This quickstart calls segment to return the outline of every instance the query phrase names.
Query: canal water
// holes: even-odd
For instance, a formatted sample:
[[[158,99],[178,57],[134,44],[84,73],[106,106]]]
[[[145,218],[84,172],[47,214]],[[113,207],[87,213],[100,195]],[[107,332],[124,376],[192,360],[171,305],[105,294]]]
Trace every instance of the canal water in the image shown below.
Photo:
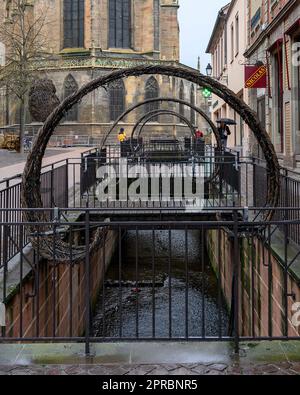
[[[121,250],[117,250],[105,278],[105,292],[100,294],[95,308],[92,331],[95,337],[116,338],[120,337],[127,338],[178,338],[228,335],[229,315],[222,295],[219,291],[216,277],[209,262],[204,243],[204,237],[199,230],[154,230],[138,231],[132,230],[122,235],[122,243]]]

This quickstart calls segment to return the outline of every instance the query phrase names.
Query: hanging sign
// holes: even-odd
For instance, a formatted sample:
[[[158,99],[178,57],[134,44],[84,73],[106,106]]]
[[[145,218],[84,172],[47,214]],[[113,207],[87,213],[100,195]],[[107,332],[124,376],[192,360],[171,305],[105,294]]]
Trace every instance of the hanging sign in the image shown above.
[[[263,65],[261,66],[245,66],[245,88],[266,88],[267,86],[267,67]]]

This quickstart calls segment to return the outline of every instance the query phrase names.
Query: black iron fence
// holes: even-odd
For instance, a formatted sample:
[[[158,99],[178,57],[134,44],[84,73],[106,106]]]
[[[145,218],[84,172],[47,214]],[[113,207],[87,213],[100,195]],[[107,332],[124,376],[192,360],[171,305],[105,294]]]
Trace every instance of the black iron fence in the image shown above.
[[[120,200],[119,185],[115,199],[100,199],[97,195],[97,188],[103,179],[98,175],[98,170],[103,166],[109,166],[118,172],[121,166],[126,167],[125,172],[131,183],[136,180],[128,175],[131,168],[138,164],[143,165],[148,169],[153,165],[157,170],[168,166],[168,171],[189,169],[194,172],[194,181],[198,173],[194,170],[198,164],[201,165],[203,180],[203,198],[199,206],[199,201],[194,202],[194,208],[225,208],[237,206],[263,207],[266,201],[267,185],[267,176],[264,162],[241,157],[235,152],[228,150],[219,152],[212,146],[205,146],[205,155],[193,155],[193,151],[189,151],[189,160],[183,159],[177,161],[166,156],[161,163],[156,159],[151,161],[148,154],[159,147],[160,152],[174,151],[174,143],[159,142],[144,143],[138,156],[122,157],[120,145],[106,145],[101,152],[96,149],[85,152],[79,159],[69,159],[44,167],[42,171],[41,184],[42,199],[45,207],[62,207],[69,208],[73,207],[116,208],[185,208],[184,198],[177,202],[174,198],[174,177],[170,176],[170,194],[169,199],[165,199],[162,190],[162,176],[160,180],[159,195],[153,203],[151,199],[151,181],[149,177],[149,195],[147,201],[131,201],[127,195]],[[293,209],[299,207],[299,199],[300,187],[298,175],[282,169],[282,176],[280,206],[294,208],[283,212],[277,211],[276,220],[295,220],[299,219],[298,211]],[[20,208],[21,175],[0,182],[0,202],[2,208]],[[15,254],[20,241],[17,227],[11,225],[10,229],[0,226],[0,245],[9,247],[0,249],[7,251],[3,259],[10,260]],[[300,245],[300,229],[298,224],[292,223],[288,226],[287,239]],[[2,221],[20,222],[22,218],[18,212],[6,214]],[[184,143],[176,143],[175,148],[186,155],[187,149]],[[27,243],[25,232],[22,236],[23,246]],[[254,216],[259,218],[258,211]]]
[[[287,234],[291,221],[250,222],[242,220],[244,213],[242,209],[235,208],[231,220],[207,221],[108,221],[114,210],[84,209],[65,209],[55,213],[55,222],[34,224],[36,231],[30,235],[36,248],[26,253],[19,243],[16,259],[13,265],[6,260],[0,274],[0,297],[6,308],[6,324],[3,328],[0,342],[23,341],[68,341],[85,342],[88,354],[91,342],[130,341],[145,340],[234,341],[237,349],[241,340],[288,339],[300,340],[299,326],[295,317],[300,296],[299,281],[297,277],[298,254],[293,255],[287,240]],[[62,263],[55,254],[56,244],[62,241],[68,245],[69,262]],[[29,224],[2,219],[1,225],[4,229],[17,225],[19,235],[25,234]],[[90,244],[98,228],[102,229],[102,242],[97,250],[89,254]],[[85,248],[86,253],[81,262],[72,263],[72,252],[75,247]],[[53,255],[50,261],[43,259],[45,245],[43,238],[49,238]],[[2,210],[2,218],[13,218],[16,213],[22,216],[22,210]],[[283,237],[274,233],[274,226],[284,229]],[[78,221],[74,221],[74,212],[79,214]],[[277,251],[279,239],[282,251]],[[6,255],[7,246],[2,246]],[[300,225],[298,220],[292,224]]]
[[[281,168],[280,185],[280,197],[278,206],[288,208],[289,206],[292,210],[277,210],[276,215],[276,220],[286,220],[291,222],[287,229],[287,236],[290,241],[300,245],[300,228],[298,224],[293,223],[294,220],[300,219],[299,210],[295,210],[300,207],[300,175],[296,172],[283,168]],[[255,207],[263,207],[266,201],[268,186],[266,163],[263,160],[254,158],[253,161],[253,191],[254,189],[253,198]]]
[[[69,159],[63,160],[43,167],[41,177],[41,196],[44,207],[81,207],[80,190],[81,180],[85,179],[82,175],[82,171],[85,158],[97,151],[94,149],[81,154],[81,158]],[[18,226],[12,223],[17,223],[22,221],[22,214],[18,211],[7,211],[0,213],[0,223],[10,221],[13,225],[5,228],[0,224],[0,247],[1,255],[3,260],[10,260],[16,253],[21,242]],[[0,204],[2,209],[17,209],[21,207],[21,174],[5,179],[0,182]],[[27,242],[26,237],[26,233],[22,233],[22,246],[25,246]]]

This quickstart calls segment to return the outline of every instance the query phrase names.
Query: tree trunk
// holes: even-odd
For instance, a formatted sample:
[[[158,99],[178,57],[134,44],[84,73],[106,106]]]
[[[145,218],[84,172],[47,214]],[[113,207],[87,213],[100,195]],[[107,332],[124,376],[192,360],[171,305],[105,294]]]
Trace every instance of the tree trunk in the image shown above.
[[[24,140],[25,134],[26,116],[25,103],[25,99],[21,99],[20,102],[20,126],[19,131],[20,147],[19,151],[22,155],[24,152]]]

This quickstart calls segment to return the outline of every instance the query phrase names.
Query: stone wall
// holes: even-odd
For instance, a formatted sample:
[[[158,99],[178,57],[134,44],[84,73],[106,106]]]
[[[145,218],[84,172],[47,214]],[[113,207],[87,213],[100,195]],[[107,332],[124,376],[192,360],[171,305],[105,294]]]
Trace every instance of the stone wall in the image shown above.
[[[260,337],[269,336],[271,330],[272,336],[283,336],[284,332],[284,308],[285,304],[284,285],[284,270],[279,255],[263,246],[262,242],[256,238],[251,240],[244,238],[239,240],[240,259],[239,284],[240,305],[239,303],[240,333],[241,336],[253,336]],[[232,289],[232,282],[234,262],[233,242],[228,233],[224,230],[212,230],[207,233],[207,243],[209,256],[213,267],[217,275],[220,273],[220,277],[222,290],[229,309],[231,305]],[[295,298],[288,297],[288,332],[289,336],[300,336],[300,328],[296,329],[291,322],[293,313],[292,306],[295,302],[300,301],[300,284],[293,272],[290,270],[288,274],[288,293],[295,293]],[[269,288],[271,290],[269,299]]]
[[[27,338],[36,336],[43,337],[77,337],[83,335],[85,327],[85,293],[86,287],[85,262],[72,266],[65,264],[57,264],[55,268],[50,262],[40,262],[36,275],[31,270],[22,281],[22,287],[19,283],[11,291],[5,302],[6,310],[6,336]],[[93,306],[96,300],[102,281],[104,259],[103,258],[104,251],[100,249],[91,257],[90,268],[90,286],[91,292],[90,299]],[[105,254],[105,267],[108,267],[115,249],[116,235],[113,231],[109,231],[106,237]]]

